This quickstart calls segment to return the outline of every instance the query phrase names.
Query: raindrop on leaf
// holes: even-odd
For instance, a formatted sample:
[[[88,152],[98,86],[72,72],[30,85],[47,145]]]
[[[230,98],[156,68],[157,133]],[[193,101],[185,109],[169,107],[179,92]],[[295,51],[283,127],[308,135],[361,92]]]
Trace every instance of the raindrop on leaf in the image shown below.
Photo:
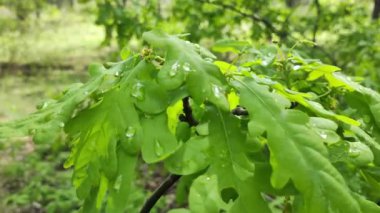
[[[190,72],[191,71],[190,66],[190,64],[186,62],[186,63],[183,64],[183,70],[187,72]]]
[[[293,70],[297,70],[301,68],[301,66],[299,65],[294,65],[293,68]]]
[[[178,71],[178,69],[180,66],[178,62],[176,62],[171,66],[171,70],[169,72],[169,76],[171,77],[175,77],[173,76],[177,75]]]
[[[154,150],[156,155],[158,156],[162,156],[164,152],[164,150],[161,144],[160,145],[160,141],[156,139],[155,142]]]
[[[135,128],[131,126],[129,127],[128,127],[125,133],[125,136],[129,139],[127,140],[132,140],[132,139],[134,136],[136,132]]]
[[[322,130],[319,134],[322,139],[327,139],[327,134],[323,131]]]
[[[358,142],[352,142],[354,143],[350,143],[349,154],[350,157],[358,157],[361,153],[363,150],[363,145],[362,145]]]
[[[207,63],[208,62],[212,63],[213,61],[213,59],[211,58],[206,58],[204,59]]]
[[[144,94],[143,87],[144,87],[142,83],[140,82],[139,82],[135,84],[132,89],[132,97],[136,98],[136,99],[141,101],[142,100],[144,99]]]
[[[37,105],[37,109],[40,110],[44,109],[49,105],[48,102],[44,102],[41,104]]]
[[[216,98],[217,97],[221,97],[222,95],[222,93],[220,87],[219,87],[216,85],[212,85],[212,90]]]

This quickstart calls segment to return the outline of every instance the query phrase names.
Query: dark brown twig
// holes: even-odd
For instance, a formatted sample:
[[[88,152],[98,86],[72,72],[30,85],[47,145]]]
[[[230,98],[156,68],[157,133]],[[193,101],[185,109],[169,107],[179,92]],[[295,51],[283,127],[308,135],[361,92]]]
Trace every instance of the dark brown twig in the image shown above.
[[[196,121],[196,120],[193,116],[192,110],[190,104],[190,98],[188,97],[186,97],[182,100],[183,104],[183,110],[184,114],[181,115],[179,119],[180,119],[180,121],[186,122],[190,125],[188,126],[194,126],[198,125],[198,121]]]
[[[181,176],[180,175],[170,174],[165,180],[154,192],[144,204],[140,212],[141,213],[149,213],[154,206],[161,197],[178,181]]]
[[[140,212],[141,213],[149,213],[150,211],[161,197],[181,178],[181,175],[170,174],[153,193],[144,204]],[[179,118],[181,121],[186,122],[190,125],[188,126],[194,126],[198,125],[198,123],[193,116],[189,97],[186,97],[182,100],[183,104],[183,114]]]
[[[312,40],[315,44],[316,41],[316,38],[319,26],[320,19],[322,11],[321,8],[321,4],[320,6],[319,0],[314,0],[314,4],[316,8],[317,15],[316,18],[314,25],[313,32],[313,36]]]
[[[270,21],[262,17],[257,14],[253,13],[248,13],[241,10],[232,5],[224,3],[220,1],[202,0],[197,0],[200,2],[215,5],[223,8],[224,9],[229,10],[235,12],[244,17],[252,19],[254,21],[262,23],[269,31],[277,35],[281,38],[284,38],[286,35],[286,33],[282,31],[277,29]]]
[[[232,110],[232,114],[234,115],[241,116],[246,116],[248,115],[248,111],[242,107],[238,107],[240,106],[236,107],[236,108]]]

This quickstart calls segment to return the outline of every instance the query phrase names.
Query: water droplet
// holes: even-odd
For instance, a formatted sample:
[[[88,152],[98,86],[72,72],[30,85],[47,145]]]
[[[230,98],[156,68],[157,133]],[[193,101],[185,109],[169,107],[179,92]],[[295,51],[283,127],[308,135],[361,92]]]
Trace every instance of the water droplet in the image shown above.
[[[87,96],[88,94],[89,96],[89,92],[88,91],[84,91],[83,94]]]
[[[211,58],[206,58],[204,59],[207,63],[208,62],[212,63],[213,61],[213,59]]]
[[[216,97],[221,97],[222,95],[222,93],[220,87],[219,87],[216,85],[212,85],[212,89],[215,96]]]
[[[65,124],[64,122],[60,122],[59,125],[59,127],[64,128]]]
[[[293,68],[293,70],[297,70],[301,68],[301,66],[299,65],[294,65]]]
[[[350,146],[349,151],[349,156],[352,157],[356,157],[360,155],[361,151],[358,147],[354,146]]]
[[[223,159],[226,158],[227,158],[227,151],[226,150],[222,150],[221,152],[220,150],[219,157]]]
[[[120,77],[120,73],[119,72],[115,72],[114,76],[116,77]]]
[[[206,177],[206,180],[209,181],[212,179],[210,177]]]
[[[140,82],[139,82],[135,84],[132,89],[132,94],[131,92],[132,97],[133,97],[141,101],[142,100],[144,99],[144,93],[143,89],[144,85]]]
[[[123,180],[122,175],[119,175],[116,180],[114,184],[114,188],[115,190],[119,190],[122,183],[122,178]]]
[[[41,104],[37,105],[37,109],[41,110],[44,109],[49,105],[48,102],[44,102]]]
[[[155,142],[154,151],[155,149],[155,154],[158,156],[162,156],[164,152],[164,150],[161,144],[160,145],[160,141],[156,139]]]
[[[127,140],[132,140],[132,139],[134,136],[136,132],[135,128],[131,126],[129,127],[128,127],[125,133],[125,136],[129,139]]]
[[[322,139],[327,139],[327,134],[323,131],[322,130],[319,134]]]
[[[190,72],[191,71],[190,66],[190,64],[186,62],[186,63],[183,64],[183,70],[186,72]]]
[[[180,66],[181,65],[177,62],[175,62],[171,67],[171,69],[169,73],[170,78],[171,77],[173,77],[178,73],[178,69]]]

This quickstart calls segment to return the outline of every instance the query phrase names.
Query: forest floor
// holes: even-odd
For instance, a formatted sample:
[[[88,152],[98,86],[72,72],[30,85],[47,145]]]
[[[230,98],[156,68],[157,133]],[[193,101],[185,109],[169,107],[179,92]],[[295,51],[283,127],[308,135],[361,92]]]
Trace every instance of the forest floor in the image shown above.
[[[52,8],[44,12],[39,20],[32,20],[27,23],[20,23],[11,16],[0,13],[0,25],[5,26],[0,29],[0,123],[21,118],[37,110],[36,105],[49,98],[53,98],[71,84],[85,81],[87,77],[86,69],[90,63],[105,62],[116,50],[115,46],[111,47],[102,47],[101,44],[104,37],[104,32],[102,28],[94,24],[95,17],[82,11],[66,10],[58,10]],[[71,184],[71,171],[63,169],[62,165],[68,153],[66,145],[60,141],[47,145],[35,145],[28,137],[17,141],[13,141],[0,147],[0,204],[1,212],[11,213],[30,212],[74,212],[79,205],[75,192]]]

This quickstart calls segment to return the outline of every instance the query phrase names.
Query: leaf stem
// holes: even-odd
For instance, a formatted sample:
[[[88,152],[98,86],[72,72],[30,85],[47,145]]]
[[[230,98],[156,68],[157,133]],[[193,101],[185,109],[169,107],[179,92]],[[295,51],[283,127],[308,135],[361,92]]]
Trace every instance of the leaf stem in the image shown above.
[[[180,179],[181,175],[170,174],[165,180],[165,181],[161,183],[161,184],[154,192],[144,204],[141,210],[140,209],[140,213],[149,213],[154,206],[157,202],[173,185]]]
[[[149,213],[154,206],[157,202],[180,178],[181,176],[182,175],[170,174],[153,193],[144,204],[140,212],[141,213]],[[193,116],[192,111],[190,104],[190,97],[186,97],[182,99],[183,105],[183,113],[185,113],[181,115],[179,119],[184,122],[188,122],[189,126],[194,126],[198,125],[198,123]]]

